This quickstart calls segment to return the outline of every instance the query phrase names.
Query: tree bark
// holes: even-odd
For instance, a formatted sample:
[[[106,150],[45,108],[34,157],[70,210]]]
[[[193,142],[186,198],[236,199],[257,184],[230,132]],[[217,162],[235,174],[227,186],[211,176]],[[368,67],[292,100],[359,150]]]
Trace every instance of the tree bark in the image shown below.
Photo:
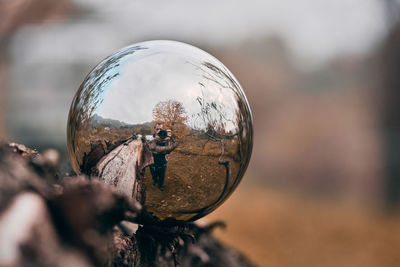
[[[47,151],[42,155],[21,145],[0,144],[0,266],[163,266],[253,266],[250,262],[238,252],[223,245],[210,234],[215,225],[200,227],[192,223],[169,221],[158,222],[146,219],[146,214],[139,202],[126,195],[135,189],[134,182],[122,182],[129,185],[129,191],[104,184],[102,180],[113,181],[111,166],[105,166],[111,157],[127,156],[128,164],[133,164],[136,168],[127,167],[118,172],[124,179],[118,179],[117,184],[129,176],[138,178],[138,175],[149,161],[144,155],[149,152],[147,145],[139,140],[131,140],[128,144],[122,145],[105,156],[98,166],[103,172],[103,178],[82,176],[66,177],[59,181],[55,178],[57,167],[55,151]],[[127,159],[123,157],[119,161]]]
[[[145,189],[142,176],[137,175],[138,169],[141,164],[143,147],[142,141],[138,139],[134,140],[130,140],[120,145],[107,154],[100,160],[96,166],[96,170],[99,175],[99,178],[103,180],[105,184],[112,185],[115,187],[117,192],[124,194],[129,197],[133,197],[137,201],[142,204],[145,202]]]

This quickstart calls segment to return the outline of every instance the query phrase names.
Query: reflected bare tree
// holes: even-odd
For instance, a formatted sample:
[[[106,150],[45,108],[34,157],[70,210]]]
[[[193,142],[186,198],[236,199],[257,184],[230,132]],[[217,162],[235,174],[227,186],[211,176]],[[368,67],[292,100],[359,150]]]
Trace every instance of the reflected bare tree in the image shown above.
[[[230,139],[237,136],[238,140],[238,153],[241,166],[247,166],[249,160],[248,155],[250,155],[252,147],[250,146],[243,146],[243,144],[250,144],[253,138],[252,119],[252,114],[248,107],[247,100],[244,94],[243,94],[240,86],[227,69],[221,69],[214,64],[207,62],[203,62],[201,66],[195,66],[202,71],[204,80],[215,84],[220,90],[223,89],[232,91],[235,97],[235,101],[238,106],[235,110],[235,114],[230,114],[226,111],[227,109],[223,103],[218,103],[213,99],[206,97],[202,89],[202,96],[196,99],[201,107],[201,111],[195,115],[199,120],[200,119],[207,129],[206,133],[209,138],[214,141],[221,142],[221,146],[222,152],[221,157],[223,156],[224,146],[223,139]],[[226,122],[231,122],[239,126],[236,132],[226,131]],[[203,88],[205,87],[204,83],[199,82],[199,86]]]
[[[187,120],[186,111],[184,107],[182,102],[170,99],[170,100],[158,102],[153,109],[153,124],[159,123],[163,123],[165,128],[170,128],[176,137],[180,138],[186,135],[190,131],[185,124]]]
[[[241,89],[239,84],[227,69],[221,69],[214,64],[208,62],[204,62],[199,66],[194,65],[197,69],[201,70],[204,81],[199,83],[202,94],[196,99],[200,106],[200,112],[193,115],[194,127],[196,129],[196,123],[199,119],[206,128],[205,132],[207,139],[205,144],[210,141],[219,142],[221,145],[221,152],[218,162],[225,167],[226,175],[223,190],[216,200],[201,209],[195,210],[179,211],[182,213],[191,213],[208,214],[224,201],[237,185],[241,181],[234,176],[233,183],[230,187],[231,177],[231,161],[223,159],[225,152],[225,141],[236,137],[238,141],[237,149],[237,153],[239,157],[239,172],[235,175],[240,178],[244,173],[249,163],[252,147],[253,130],[252,127],[252,115],[248,105],[247,100]],[[234,114],[229,114],[228,110],[232,110],[223,104],[210,97],[206,96],[204,90],[206,82],[214,84],[218,90],[232,90],[237,106]],[[227,131],[227,123],[231,123],[234,125],[238,125],[238,129]],[[191,220],[197,220],[196,216]]]

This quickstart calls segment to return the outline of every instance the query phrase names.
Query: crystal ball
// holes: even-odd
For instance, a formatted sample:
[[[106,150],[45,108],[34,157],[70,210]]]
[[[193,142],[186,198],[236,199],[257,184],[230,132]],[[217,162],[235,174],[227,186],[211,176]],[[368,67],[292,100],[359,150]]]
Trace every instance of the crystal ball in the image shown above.
[[[88,74],[74,97],[69,113],[67,129],[67,144],[72,167],[77,174],[85,174],[98,177],[107,184],[114,186],[116,190],[140,202],[148,213],[162,220],[168,218],[187,221],[192,221],[207,215],[223,203],[239,184],[247,168],[251,155],[253,140],[252,115],[247,99],[239,83],[230,71],[217,59],[201,49],[180,42],[170,41],[149,41],[132,45],[122,49],[102,61]]]

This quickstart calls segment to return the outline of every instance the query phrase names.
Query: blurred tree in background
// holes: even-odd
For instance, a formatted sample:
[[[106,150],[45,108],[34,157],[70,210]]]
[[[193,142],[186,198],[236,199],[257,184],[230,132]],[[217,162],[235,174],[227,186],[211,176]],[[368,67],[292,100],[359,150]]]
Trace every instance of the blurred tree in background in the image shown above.
[[[398,207],[400,204],[400,2],[396,0],[386,0],[386,8],[388,16],[389,30],[389,34],[383,42],[381,50],[382,66],[382,83],[381,87],[382,101],[380,109],[382,113],[382,128],[384,136],[384,149],[386,182],[385,191],[387,207]]]
[[[68,15],[71,11],[72,5],[70,0],[59,0],[55,1],[51,0],[13,0],[11,1],[0,1],[0,80],[0,136],[4,136],[6,134],[4,122],[5,122],[4,114],[5,98],[4,84],[7,73],[7,68],[9,64],[7,56],[8,47],[11,37],[23,26],[27,24],[50,23],[53,21],[58,21]]]

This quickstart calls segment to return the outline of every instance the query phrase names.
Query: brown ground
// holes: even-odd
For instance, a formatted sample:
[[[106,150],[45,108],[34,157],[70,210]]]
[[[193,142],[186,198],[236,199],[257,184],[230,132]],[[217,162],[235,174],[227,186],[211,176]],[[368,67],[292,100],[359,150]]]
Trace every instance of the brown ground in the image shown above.
[[[163,193],[153,185],[153,181],[151,177],[150,172],[147,167],[145,174],[146,198],[145,206],[148,210],[155,213],[159,218],[172,217],[179,219],[189,219],[196,213],[182,214],[176,212],[180,211],[187,211],[202,208],[214,202],[219,196],[222,193],[225,181],[225,168],[217,163],[219,157],[202,155],[188,155],[178,151],[174,151],[168,157],[167,171],[164,185],[165,189]],[[231,159],[232,172],[237,173],[238,166]],[[233,180],[236,176],[232,176],[230,184],[232,184]]]
[[[400,266],[400,217],[388,217],[380,214],[364,211],[358,207],[337,203],[332,201],[302,197],[297,195],[276,192],[259,186],[241,185],[231,198],[213,213],[206,217],[207,222],[215,220],[224,220],[228,226],[227,231],[217,230],[216,235],[226,243],[235,247],[246,254],[259,266],[291,266],[302,267],[339,266],[343,267],[368,266]]]

